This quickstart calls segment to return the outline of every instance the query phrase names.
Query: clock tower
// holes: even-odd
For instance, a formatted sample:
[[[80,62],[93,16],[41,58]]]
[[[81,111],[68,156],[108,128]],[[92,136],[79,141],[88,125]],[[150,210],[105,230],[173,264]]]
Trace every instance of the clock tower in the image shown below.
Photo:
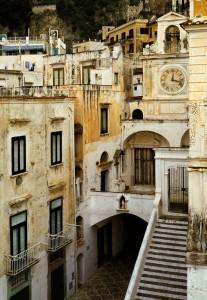
[[[156,191],[161,190],[162,206],[162,215],[177,215],[178,210],[172,208],[180,205],[179,213],[185,215],[188,203],[188,171],[187,173],[188,159],[189,134],[188,127],[188,103],[189,99],[188,92],[188,67],[189,59],[187,33],[180,25],[187,20],[187,17],[174,12],[170,12],[158,19],[158,39],[155,44],[149,46],[144,49],[141,59],[143,64],[143,98],[138,105],[138,109],[142,111],[144,118],[150,122],[155,122],[156,126],[151,127],[152,132],[158,132],[161,136],[166,137],[167,141],[164,146],[154,147],[156,162]],[[174,203],[169,192],[175,188],[176,182],[179,182],[180,187],[178,189],[185,191],[185,205],[182,203]],[[183,172],[183,177],[185,182],[181,182],[179,172]],[[176,178],[171,181],[172,175]]]

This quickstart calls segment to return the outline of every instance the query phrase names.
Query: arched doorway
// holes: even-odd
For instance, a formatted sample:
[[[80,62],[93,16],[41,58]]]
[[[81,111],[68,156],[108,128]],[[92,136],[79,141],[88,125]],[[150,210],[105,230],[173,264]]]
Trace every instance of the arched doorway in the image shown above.
[[[80,253],[77,257],[77,280],[78,288],[82,286],[84,282],[84,257],[82,253]]]

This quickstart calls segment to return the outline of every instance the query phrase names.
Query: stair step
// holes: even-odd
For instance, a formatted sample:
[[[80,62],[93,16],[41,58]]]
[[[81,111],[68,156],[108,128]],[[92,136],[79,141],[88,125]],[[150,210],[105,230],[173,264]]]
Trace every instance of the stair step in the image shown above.
[[[144,290],[148,290],[153,292],[157,292],[165,294],[180,295],[185,296],[187,293],[187,289],[178,287],[168,287],[165,285],[160,285],[150,284],[140,283],[139,288],[139,289]]]
[[[181,252],[177,251],[175,253],[175,250],[172,251],[170,248],[170,250],[166,249],[155,249],[150,247],[148,254],[151,255],[162,255],[167,257],[180,258],[185,258],[186,256],[186,251]]]
[[[152,241],[150,248],[150,250],[154,249],[156,250],[160,250],[167,251],[165,250],[169,249],[169,245],[165,244],[158,245],[160,244],[154,243]],[[170,249],[170,251],[174,251],[186,253],[186,244],[185,246],[179,245],[173,245],[174,247],[171,246]]]
[[[184,265],[185,261],[185,257],[175,257],[171,255],[170,257],[168,254],[168,256],[156,254],[154,253],[148,253],[147,259],[159,261],[158,260],[161,262],[166,262],[171,264],[172,263],[183,263]]]
[[[178,270],[179,269],[168,268],[168,269],[158,265],[145,265],[144,270],[144,272],[154,272],[155,274],[159,272],[161,274],[172,276],[187,276],[187,269],[183,268]]]
[[[162,281],[163,280],[173,280],[175,282],[180,282],[187,283],[187,281],[186,272],[185,274],[171,273],[167,274],[167,271],[166,273],[156,272],[156,270],[150,270],[148,271],[144,269],[142,274],[142,278],[150,278],[150,280],[155,279]]]
[[[146,284],[152,284],[154,285],[167,287],[175,289],[174,288],[188,289],[187,288],[187,281],[174,281],[174,279],[172,278],[167,278],[169,279],[163,278],[150,278],[144,277],[141,279],[141,283]]]
[[[134,298],[139,300],[143,299],[145,300],[149,299],[151,300],[151,299],[168,300],[174,299],[179,300],[187,300],[187,296],[183,295],[173,295],[171,294],[170,296],[165,294],[162,294],[158,292],[147,291],[148,290],[141,291],[141,290],[136,294],[136,298]]]
[[[157,237],[153,237],[152,240],[153,243],[163,244],[166,245],[166,244],[170,246],[176,246],[178,245],[187,247],[186,246],[186,241],[180,240],[176,240],[176,241],[169,238],[170,239],[165,239],[165,240],[162,238]]]
[[[156,232],[153,234],[153,238],[168,240],[175,241],[182,241],[186,242],[186,237],[177,235],[177,236],[164,233],[159,234],[161,233],[160,232]]]
[[[170,223],[162,222],[158,222],[156,225],[156,227],[161,228],[163,228],[176,229],[174,230],[178,229],[182,230],[187,231],[188,227],[188,224],[186,223],[181,224],[179,223]]]
[[[176,268],[178,270],[183,270],[187,269],[185,264],[180,262],[174,263],[176,262],[170,262],[170,263],[169,265],[169,261],[160,261],[162,262],[158,261],[150,260],[150,258],[147,258],[146,261],[146,265],[156,266],[169,269],[173,269]]]
[[[161,227],[156,227],[154,233],[158,233],[162,235],[162,234],[166,234],[170,235],[168,234],[175,236],[181,236],[186,238],[186,235],[187,231],[182,231],[178,229],[172,229]]]
[[[180,218],[174,219],[166,217],[167,218],[160,218],[158,221],[158,223],[162,223],[173,224],[178,224],[183,225],[181,224],[188,225],[188,219],[186,218],[187,219],[182,218],[182,219]]]

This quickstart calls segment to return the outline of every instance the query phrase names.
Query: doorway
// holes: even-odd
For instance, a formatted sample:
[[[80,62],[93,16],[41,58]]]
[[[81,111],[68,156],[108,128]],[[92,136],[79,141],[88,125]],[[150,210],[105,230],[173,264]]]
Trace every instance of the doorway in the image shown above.
[[[98,229],[97,233],[98,253],[98,267],[100,267],[109,260],[112,256],[112,224],[110,221],[109,223],[102,227]]]
[[[168,189],[169,209],[171,211],[181,213],[187,213],[188,211],[188,172],[186,167],[179,167],[175,168],[171,168],[169,169],[168,178]]]
[[[51,300],[64,300],[64,266],[63,264],[51,272]]]
[[[29,286],[28,286],[24,288],[20,291],[10,298],[10,300],[28,300],[30,299],[29,290]]]
[[[101,191],[103,192],[107,191],[108,187],[108,170],[104,170],[106,171],[102,171],[101,174]]]

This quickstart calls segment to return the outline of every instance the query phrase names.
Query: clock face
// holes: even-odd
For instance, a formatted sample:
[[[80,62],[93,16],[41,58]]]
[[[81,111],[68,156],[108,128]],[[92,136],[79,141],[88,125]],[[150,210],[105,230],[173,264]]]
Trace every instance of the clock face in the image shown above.
[[[166,93],[171,94],[175,94],[181,92],[184,88],[186,82],[186,78],[185,74],[180,68],[176,67],[168,67],[161,72],[160,77],[160,88]]]

